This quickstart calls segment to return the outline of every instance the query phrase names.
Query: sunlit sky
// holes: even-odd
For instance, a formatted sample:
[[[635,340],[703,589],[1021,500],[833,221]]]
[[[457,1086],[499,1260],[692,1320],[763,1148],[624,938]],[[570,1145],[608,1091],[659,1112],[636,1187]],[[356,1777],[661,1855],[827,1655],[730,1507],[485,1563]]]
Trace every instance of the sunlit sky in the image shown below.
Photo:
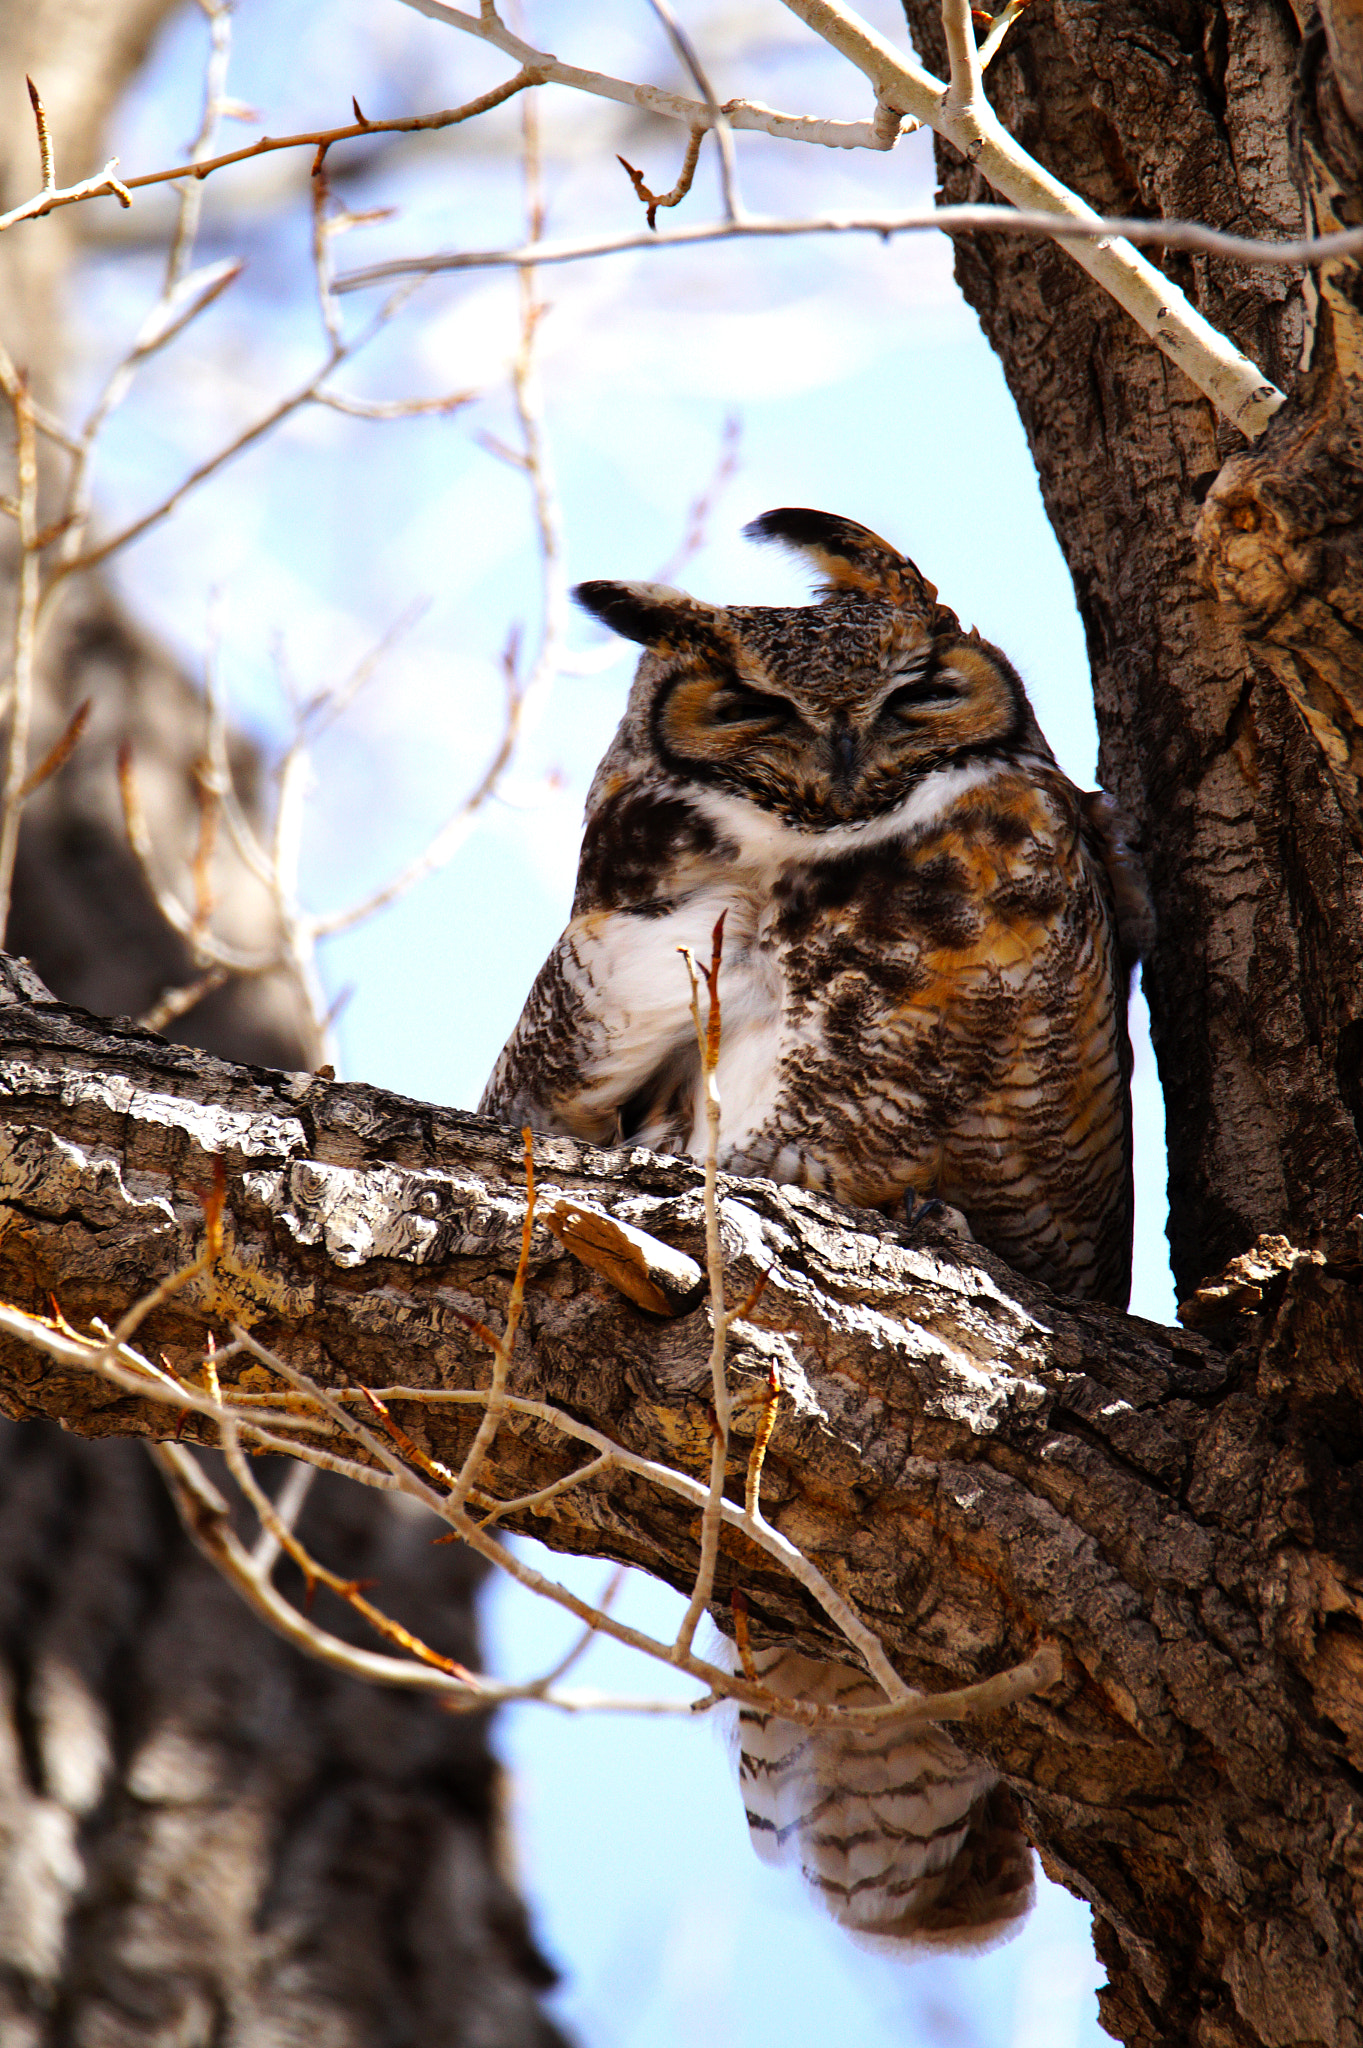
[[[1095,744],[1082,631],[1003,376],[952,282],[950,245],[928,235],[892,244],[829,239],[629,256],[544,274],[539,366],[568,579],[652,577],[673,554],[736,420],[737,462],[680,581],[715,601],[803,603],[809,590],[795,565],[740,540],[743,522],[773,505],[810,504],[859,518],[910,552],[962,618],[1008,649],[1065,768],[1091,784]],[[313,408],[297,416],[122,558],[117,571],[132,605],[198,670],[214,605],[222,616],[222,666],[237,717],[276,749],[288,726],[288,697],[339,679],[418,601],[426,607],[318,754],[305,861],[309,903],[328,909],[367,891],[418,850],[476,781],[500,728],[500,656],[512,630],[534,647],[541,588],[525,477],[495,451],[516,436],[505,371],[517,334],[513,277],[432,278],[337,386],[371,398],[480,392],[456,415],[372,424]],[[566,1975],[554,2010],[589,2048],[752,2048],[773,2038],[1023,2048],[1084,2048],[1099,2040],[1087,1909],[1050,1887],[1022,1938],[988,1957],[898,1965],[853,1949],[798,1889],[750,1856],[729,1760],[713,1731],[691,1720],[571,1720],[520,1709],[496,1737],[513,1771],[519,1858],[542,1942]],[[562,675],[499,798],[449,867],[326,954],[346,1074],[424,1098],[471,1107],[569,903],[584,789],[622,708],[633,656],[576,618],[569,639],[579,672]],[[307,155],[303,152],[219,175],[206,186],[201,262],[245,254],[241,281],[144,376],[108,436],[101,501],[110,522],[140,510],[322,360],[308,261]],[[230,89],[274,134],[347,121],[353,93],[371,119],[458,103],[508,74],[507,60],[390,0],[240,0]],[[520,240],[519,114],[514,103],[472,128],[383,148],[344,193],[352,207],[398,209],[337,241],[340,270],[392,255]],[[618,149],[661,190],[675,178],[683,139],[662,125],[552,89],[541,94],[550,233],[625,232],[640,224]],[[681,8],[719,92],[850,119],[869,113],[860,82],[773,0]],[[754,209],[791,212],[931,202],[932,150],[921,135],[884,157],[738,138],[742,188]],[[91,390],[156,293],[163,202],[147,198],[127,216],[106,208],[83,294],[81,388]],[[204,24],[190,8],[170,26],[113,142],[129,172],[173,160],[197,127]],[[526,31],[565,58],[684,89],[659,26],[645,4],[528,7]],[[1164,1321],[1173,1313],[1163,1237],[1163,1115],[1139,1002],[1135,1081],[1139,1204],[1134,1307]],[[498,1667],[528,1674],[553,1659],[558,1618],[502,1586],[487,1601],[488,1652]],[[669,1679],[604,1645],[582,1675],[634,1693]],[[625,1595],[629,1617],[670,1632],[674,1596],[639,1578]],[[681,218],[705,218],[717,204],[708,150]],[[602,1569],[550,1558],[549,1569],[590,1593]],[[893,4],[866,8],[887,35],[904,40]],[[347,322],[365,319],[373,294],[345,300]]]

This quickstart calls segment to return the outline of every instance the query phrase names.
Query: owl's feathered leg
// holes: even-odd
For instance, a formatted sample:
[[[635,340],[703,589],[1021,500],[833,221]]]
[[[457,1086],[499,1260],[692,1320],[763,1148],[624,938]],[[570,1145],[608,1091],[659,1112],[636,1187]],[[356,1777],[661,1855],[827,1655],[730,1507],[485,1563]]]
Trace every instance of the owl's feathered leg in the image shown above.
[[[1005,1937],[1029,1910],[1033,1895],[1032,1855],[1011,1797],[990,1768],[969,1757],[940,1729],[882,1723],[872,1732],[840,1728],[811,1729],[746,1706],[739,1711],[739,1775],[754,1847],[764,1861],[796,1863],[836,1919],[858,1938],[874,1942],[979,1948]],[[780,1693],[825,1704],[856,1706],[878,1704],[880,1696],[862,1673],[846,1666],[809,1659],[793,1649],[759,1651],[753,1661],[760,1682]]]

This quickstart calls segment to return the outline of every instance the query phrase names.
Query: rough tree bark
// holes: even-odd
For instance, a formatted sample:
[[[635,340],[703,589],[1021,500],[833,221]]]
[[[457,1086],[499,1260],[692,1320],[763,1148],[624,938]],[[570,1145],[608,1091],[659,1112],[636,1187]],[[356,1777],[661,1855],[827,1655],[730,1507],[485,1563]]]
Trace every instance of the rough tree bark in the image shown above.
[[[1088,633],[1104,776],[1142,827],[1160,928],[1144,977],[1168,1110],[1172,1262],[1183,1290],[1267,1231],[1350,1258],[1363,1183],[1363,616],[1359,267],[1345,261],[1308,280],[1197,257],[1168,257],[1169,274],[1287,390],[1288,402],[1256,446],[1245,448],[1057,249],[1033,251],[1003,240],[958,242],[957,272],[1017,400]],[[1098,208],[1273,235],[1363,220],[1359,16],[1353,0],[1106,0],[1038,0],[1019,21],[988,79],[992,101],[1015,135]],[[1278,1931],[1258,1936],[1262,1994],[1249,1995],[1244,1965],[1223,1961],[1257,1920],[1265,1874],[1301,1822],[1291,1799],[1269,1834],[1230,1831],[1219,1854],[1224,1884],[1175,1883],[1156,1939],[1181,1995],[1160,2009],[1119,1913],[1097,1912],[1099,1950],[1115,1974],[1103,2015],[1128,2040],[1352,2040],[1351,2007],[1328,2008],[1336,1978],[1318,1902],[1328,1893],[1347,1946],[1363,1940],[1356,1793],[1346,1771],[1336,1780],[1334,1834],[1321,1865],[1297,1859]],[[1338,1512],[1358,1483],[1359,1324],[1346,1281],[1313,1270],[1292,1282],[1254,1374],[1246,1371],[1212,1438],[1259,1443],[1243,1473],[1298,1467],[1299,1495],[1285,1521],[1227,1468],[1214,1490],[1262,1584],[1285,1571],[1293,1544],[1335,1526],[1341,1539],[1316,1622],[1289,1622],[1318,1710],[1357,1747],[1360,1675],[1359,1558]],[[1209,1619],[1228,1593],[1220,1560],[1209,1555],[1184,1588]],[[911,31],[926,59],[944,60],[934,0],[904,0]],[[943,199],[986,197],[972,168],[939,142]],[[1207,1756],[1193,1743],[1178,1770],[1179,1795],[1199,1798]],[[1224,1714],[1240,1716],[1249,1670],[1217,1681]],[[1318,1329],[1306,1300],[1332,1300]],[[1311,1778],[1306,1746],[1286,1767]],[[1249,1638],[1256,1659],[1278,1624]],[[1290,1712],[1274,1739],[1295,1736]]]
[[[1073,575],[1093,670],[1104,779],[1142,828],[1161,929],[1144,977],[1167,1106],[1173,1267],[1183,1290],[1267,1230],[1330,1246],[1363,1202],[1363,659],[1360,654],[1360,285],[1352,262],[1323,270],[1317,299],[1294,274],[1172,254],[1164,264],[1206,315],[1258,360],[1290,398],[1259,443],[1248,449],[1058,248],[1035,249],[1002,239],[958,242],[957,275],[1001,361],[1030,439],[1049,513]],[[1242,233],[1288,235],[1358,221],[1360,145],[1317,17],[1302,26],[1284,0],[1038,0],[1017,23],[987,79],[992,103],[1018,139],[1095,206],[1113,213],[1198,219]],[[944,61],[937,0],[906,0],[911,29],[925,59]],[[976,173],[939,143],[944,199],[988,197]],[[1341,4],[1321,11],[1347,21],[1357,10]]]
[[[1065,1679],[1051,1694],[964,1731],[1008,1776],[1050,1869],[1092,1899],[1112,1980],[1104,2017],[1130,2043],[1359,2045],[1363,2004],[1363,1602],[1359,1593],[1363,1265],[1270,1245],[1225,1288],[1201,1297],[1202,1336],[1053,1300],[989,1257],[915,1248],[890,1224],[790,1189],[734,1182],[723,1210],[735,1291],[771,1266],[757,1330],[735,1336],[735,1382],[764,1377],[775,1345],[787,1388],[766,1465],[768,1517],[855,1598],[907,1677],[933,1691],[1001,1670],[1049,1639],[1064,1646]],[[468,1328],[504,1307],[525,1208],[520,1141],[472,1118],[357,1086],[239,1068],[27,998],[15,978],[0,1013],[0,1296],[41,1311],[51,1288],[69,1318],[114,1314],[203,1243],[203,1199],[221,1159],[227,1176],[226,1246],[212,1277],[175,1297],[142,1332],[153,1351],[186,1365],[231,1316],[323,1384],[485,1385],[487,1361]],[[708,1324],[704,1309],[664,1321],[636,1308],[537,1231],[513,1391],[549,1400],[635,1451],[703,1474],[708,1456]],[[688,1586],[698,1557],[695,1510],[618,1474],[558,1497],[526,1526],[556,1546],[625,1559]],[[683,1251],[702,1247],[698,1171],[687,1162],[613,1156],[549,1139],[535,1145],[543,1194],[587,1195]],[[0,1348],[0,1397],[14,1414],[57,1414],[80,1432],[167,1431],[164,1414],[7,1341]],[[834,1644],[821,1614],[744,1539],[726,1539],[714,1613],[741,1584],[756,1626]],[[583,1461],[581,1452],[541,1423],[509,1421],[498,1435],[489,1476],[502,1498],[537,1488]],[[402,1423],[431,1454],[456,1464],[472,1429],[470,1410],[398,1407]]]
[[[56,2042],[273,2044],[311,2039],[339,2048],[406,2042],[551,2047],[561,2039],[539,2007],[552,1973],[536,1951],[505,1867],[498,1770],[481,1720],[453,1722],[430,1701],[383,1695],[324,1671],[264,1631],[193,1548],[140,1445],[80,1443],[48,1422],[0,1422],[0,2034],[6,2048],[51,2048]],[[137,1014],[195,973],[186,948],[162,919],[124,842],[115,768],[121,742],[134,746],[144,802],[160,846],[192,847],[196,828],[192,763],[202,744],[202,707],[194,687],[96,579],[69,590],[46,641],[33,749],[40,758],[86,697],[93,713],[76,753],[25,814],[9,935],[65,996],[108,1014]],[[168,0],[93,6],[7,0],[0,9],[0,210],[30,195],[37,181],[37,150],[23,76],[32,72],[45,99],[64,177],[94,167],[107,114],[143,56]],[[429,1553],[424,1534],[383,1498],[323,1479],[307,1503],[311,1539],[355,1574],[399,1587],[450,1655],[477,1662],[473,1600],[480,1569],[451,1550]],[[0,238],[2,338],[43,401],[59,407],[65,356],[61,298],[78,223],[61,214]],[[306,1065],[302,1007],[281,978],[223,987],[181,1020],[179,1035],[230,1057]],[[240,871],[218,875],[221,905],[240,943],[267,942],[269,903]],[[13,522],[0,522],[0,608],[8,617],[14,576]],[[254,763],[241,747],[234,763],[248,792]]]

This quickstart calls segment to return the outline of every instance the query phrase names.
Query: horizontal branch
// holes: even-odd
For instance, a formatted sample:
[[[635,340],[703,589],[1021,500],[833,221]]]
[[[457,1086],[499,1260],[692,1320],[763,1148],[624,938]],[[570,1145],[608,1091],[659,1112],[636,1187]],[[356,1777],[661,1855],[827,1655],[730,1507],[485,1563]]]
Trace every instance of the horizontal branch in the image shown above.
[[[1246,1983],[1251,1959],[1299,1942],[1302,1887],[1313,1886],[1312,1984],[1357,2005],[1363,1989],[1336,1847],[1363,1763],[1363,1692],[1352,1647],[1363,1621],[1349,1545],[1363,1511],[1340,1432],[1363,1354],[1363,1277],[1281,1249],[1221,1342],[1052,1298],[985,1254],[917,1243],[891,1223],[786,1186],[720,1179],[719,1220],[733,1301],[766,1287],[729,1330],[732,1439],[711,1612],[722,1624],[741,1590],[756,1643],[791,1638],[825,1658],[851,1654],[825,1606],[782,1565],[781,1545],[803,1554],[873,1630],[903,1680],[949,1713],[960,1688],[1000,1679],[958,1738],[1005,1774],[1056,1870],[1094,1899],[1126,1961],[1129,1995],[1195,2012]],[[411,1473],[459,1470],[488,1402],[488,1331],[503,1328],[527,1215],[521,1138],[461,1113],[318,1077],[239,1068],[52,1004],[19,967],[0,986],[0,1297],[14,1305],[0,1329],[0,1407],[81,1431],[217,1441],[210,1393],[191,1394],[212,1336],[221,1391],[250,1440],[395,1482],[400,1444]],[[638,1307],[536,1224],[501,1422],[478,1477],[479,1500],[554,1547],[644,1566],[686,1592],[695,1582],[712,1441],[711,1322],[704,1304],[669,1318]],[[536,1138],[533,1162],[544,1214],[576,1201],[694,1258],[704,1256],[702,1176],[694,1162]],[[109,1376],[78,1369],[77,1331],[104,1327],[198,1259],[198,1276],[162,1290],[135,1339],[154,1366],[125,1367],[108,1339]],[[743,1505],[751,1447],[772,1422],[773,1365],[781,1392],[761,1474],[762,1527]],[[392,1441],[335,1422],[371,1387],[393,1421]],[[1063,1655],[1059,1685],[1018,1701],[1034,1678],[1048,1643]],[[20,1340],[26,1316],[40,1316],[72,1367]],[[221,1219],[221,1246],[206,1235],[205,1199]],[[1249,1864],[1224,1852],[1234,1840],[1259,1844]]]
[[[538,82],[559,85],[706,131],[715,125],[715,111],[702,100],[565,63],[519,38],[488,8],[475,15],[445,4],[443,0],[405,0],[415,11],[491,44],[516,62],[535,71]],[[782,113],[756,102],[736,98],[721,105],[717,113],[730,128],[767,133],[777,138],[836,148],[865,148],[882,152],[892,147],[900,131],[898,121],[888,126],[880,121],[850,122]]]
[[[198,158],[120,180],[112,175],[119,159],[112,159],[100,174],[68,188],[46,190],[0,217],[0,231],[27,219],[41,217],[58,208],[107,194],[115,195],[124,207],[132,206],[131,191],[156,185],[192,179],[200,181],[223,168],[282,151],[310,148],[318,162],[335,143],[381,135],[437,131],[460,124],[489,111],[539,81],[535,73],[524,71],[462,106],[425,115],[369,121],[365,119],[329,129],[316,129],[282,137],[262,136],[249,145],[215,156]]]
[[[451,251],[391,260],[340,275],[336,281],[337,292],[348,292],[397,278],[442,271],[564,264],[608,255],[733,240],[862,234],[888,241],[898,234],[937,231],[949,234],[1009,234],[1031,239],[1102,242],[1119,236],[1154,247],[1202,251],[1249,263],[1279,267],[1315,267],[1344,255],[1363,255],[1363,228],[1316,237],[1264,239],[1229,234],[1192,221],[1161,221],[1123,217],[1057,220],[1056,215],[985,204],[967,204],[892,214],[824,214],[804,218],[745,216],[736,222],[722,219],[679,228],[477,251]]]

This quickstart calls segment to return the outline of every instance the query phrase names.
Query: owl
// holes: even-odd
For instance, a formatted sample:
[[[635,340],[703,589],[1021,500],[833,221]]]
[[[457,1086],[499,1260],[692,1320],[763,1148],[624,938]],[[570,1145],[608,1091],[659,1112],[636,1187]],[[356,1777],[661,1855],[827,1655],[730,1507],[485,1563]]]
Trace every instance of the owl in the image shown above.
[[[621,724],[592,782],[571,921],[535,983],[481,1102],[484,1115],[596,1143],[702,1155],[706,1114],[680,946],[704,958],[723,912],[720,1166],[799,1185],[904,1219],[935,1199],[962,1211],[979,1243],[1062,1294],[1125,1306],[1129,1289],[1132,1205],[1127,989],[1149,920],[1139,870],[1108,799],[1079,791],[1059,769],[1010,662],[947,609],[913,562],[861,525],[810,509],[769,511],[745,532],[805,554],[821,578],[818,602],[802,607],[719,607],[652,583],[587,582],[575,594],[588,611],[645,649]],[[1030,1902],[1031,1857],[1006,1790],[943,1733],[815,1731],[745,1708],[740,1715],[740,1778],[758,1853],[797,1861],[838,1918],[860,1935],[910,1942],[982,1941],[1009,1928]],[[764,1683],[784,1696],[866,1703],[879,1695],[864,1674],[778,1645],[759,1654]]]

